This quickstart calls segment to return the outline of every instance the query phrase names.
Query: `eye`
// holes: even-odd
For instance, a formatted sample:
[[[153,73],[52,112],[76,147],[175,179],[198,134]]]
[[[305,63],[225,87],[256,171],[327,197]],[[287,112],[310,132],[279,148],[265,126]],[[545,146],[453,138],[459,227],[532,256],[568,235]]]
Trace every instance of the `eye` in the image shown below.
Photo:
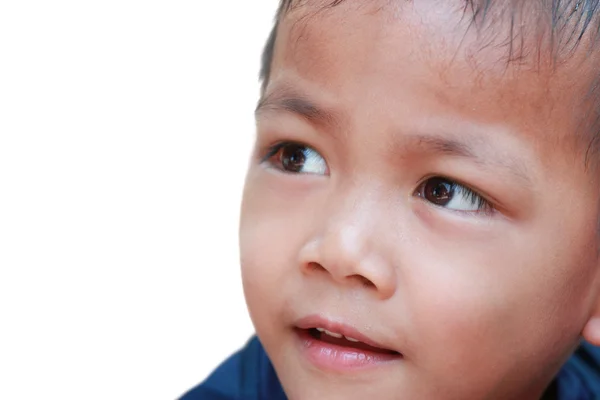
[[[294,143],[281,143],[273,146],[264,159],[274,167],[289,173],[325,175],[328,173],[328,167],[323,157],[315,150],[307,146]]]
[[[424,181],[416,191],[416,195],[437,206],[456,211],[471,212],[491,212],[493,209],[492,205],[474,191],[464,186],[445,178],[435,177]]]

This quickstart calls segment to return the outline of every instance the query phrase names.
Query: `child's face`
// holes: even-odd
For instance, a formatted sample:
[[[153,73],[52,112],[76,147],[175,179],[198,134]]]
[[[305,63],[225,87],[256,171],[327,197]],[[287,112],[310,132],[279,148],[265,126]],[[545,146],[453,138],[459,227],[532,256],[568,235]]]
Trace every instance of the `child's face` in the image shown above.
[[[596,305],[598,202],[598,184],[584,165],[585,145],[575,140],[582,94],[587,90],[586,67],[563,65],[553,75],[541,60],[506,63],[508,45],[502,29],[463,34],[470,20],[447,2],[380,2],[394,6],[379,8],[379,2],[348,1],[325,12],[307,5],[289,13],[280,25],[271,76],[263,104],[257,112],[258,134],[256,149],[247,178],[240,232],[242,269],[247,301],[255,327],[291,399],[439,399],[536,398],[575,346]],[[378,353],[345,340],[338,346],[308,328],[321,327],[370,341],[392,352]]]

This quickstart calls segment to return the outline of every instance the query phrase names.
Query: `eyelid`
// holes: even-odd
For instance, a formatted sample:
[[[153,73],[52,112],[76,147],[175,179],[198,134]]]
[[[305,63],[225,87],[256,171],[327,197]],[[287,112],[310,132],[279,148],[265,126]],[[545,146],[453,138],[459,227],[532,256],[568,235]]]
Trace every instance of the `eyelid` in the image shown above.
[[[449,181],[470,191],[492,205],[495,209],[498,202],[494,197],[479,189],[473,185],[466,183],[459,179],[455,178],[442,174],[429,174],[420,180],[417,185],[415,192],[425,183],[429,180],[434,178],[438,178],[443,179]]]
[[[269,146],[265,150],[260,153],[259,160],[260,164],[269,164],[282,172],[289,173],[296,175],[329,175],[329,167],[323,155],[312,146],[296,140],[281,140]],[[271,159],[275,156],[287,146],[293,146],[305,149],[305,150],[319,157],[325,165],[324,171],[322,173],[312,172],[293,172],[276,165]]]
[[[261,153],[259,157],[260,162],[263,163],[267,161],[275,155],[287,142],[283,141],[279,141],[272,145],[268,146],[265,150],[261,151]]]
[[[447,181],[459,187],[464,191],[468,192],[470,195],[475,196],[484,203],[484,207],[480,210],[474,211],[457,210],[450,208],[437,205],[424,199],[427,203],[431,203],[435,207],[457,214],[470,214],[491,215],[497,212],[502,212],[502,209],[498,207],[495,200],[490,200],[490,197],[484,194],[479,190],[473,187],[472,185],[463,183],[463,181],[440,174],[431,174],[420,180],[414,192],[419,198],[423,198],[420,193],[422,187],[429,181],[433,179],[439,179]]]
[[[480,209],[476,211],[471,211],[451,209],[452,211],[461,212],[466,212],[478,214],[488,214],[492,213],[495,209],[492,203],[476,191],[467,186],[455,183],[456,186],[459,186],[464,193],[471,198],[471,203],[476,203]]]
[[[259,157],[260,162],[263,163],[267,161],[274,156],[285,146],[290,145],[295,145],[312,149],[316,152],[320,154],[314,147],[300,141],[294,140],[280,140],[269,146],[264,150],[261,153]]]

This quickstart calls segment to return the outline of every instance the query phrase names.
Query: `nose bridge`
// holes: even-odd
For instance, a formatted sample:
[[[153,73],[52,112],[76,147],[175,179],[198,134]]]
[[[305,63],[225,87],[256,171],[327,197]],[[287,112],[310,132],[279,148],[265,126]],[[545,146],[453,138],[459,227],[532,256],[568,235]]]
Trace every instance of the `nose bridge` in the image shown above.
[[[368,228],[362,223],[347,219],[340,218],[328,224],[323,236],[321,246],[321,257],[323,265],[333,274],[343,277],[350,276],[353,272],[357,273],[358,266],[366,259],[372,250],[370,244],[370,236],[368,233]]]
[[[305,265],[319,265],[321,271],[325,271],[338,283],[348,284],[360,282],[375,289],[386,297],[391,296],[395,289],[395,272],[390,260],[384,252],[384,247],[380,243],[386,240],[380,237],[385,231],[384,211],[385,206],[381,201],[380,190],[371,182],[354,181],[328,200],[321,226],[321,230],[313,243],[314,247],[310,257],[305,259]],[[314,267],[307,269],[314,272]]]
[[[325,251],[341,252],[337,257],[345,256],[356,261],[367,256],[368,252],[373,250],[370,244],[377,223],[376,196],[375,191],[364,186],[357,182],[357,183],[344,190],[328,204],[328,216],[324,222],[323,242],[328,245]]]

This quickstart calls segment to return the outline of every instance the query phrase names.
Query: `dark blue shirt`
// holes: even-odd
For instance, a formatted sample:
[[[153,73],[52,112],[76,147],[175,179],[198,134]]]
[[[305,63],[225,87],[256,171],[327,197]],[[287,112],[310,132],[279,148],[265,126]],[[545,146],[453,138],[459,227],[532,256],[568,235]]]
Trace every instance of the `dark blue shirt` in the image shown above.
[[[258,339],[254,336],[244,348],[232,356],[216,369],[208,379],[182,396],[179,400],[287,400],[272,365]],[[575,353],[563,367],[544,395],[543,400],[593,400],[600,399],[600,349],[584,342]]]

